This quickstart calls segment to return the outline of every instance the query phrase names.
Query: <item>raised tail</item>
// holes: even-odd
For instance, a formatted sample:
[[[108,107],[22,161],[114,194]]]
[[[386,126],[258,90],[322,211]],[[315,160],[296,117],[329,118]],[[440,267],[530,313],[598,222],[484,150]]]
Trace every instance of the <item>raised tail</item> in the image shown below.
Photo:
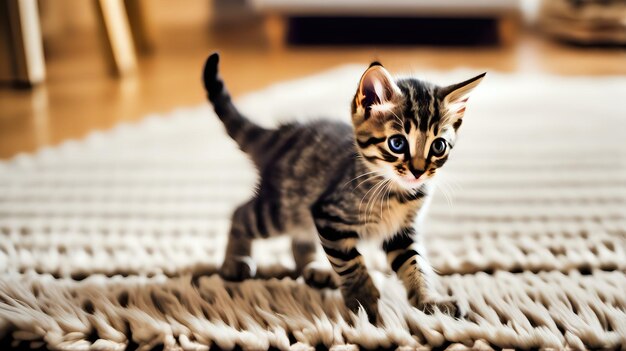
[[[219,57],[218,53],[213,53],[207,59],[204,67],[203,76],[203,81],[209,100],[213,105],[215,112],[224,125],[228,135],[237,142],[241,150],[248,153],[260,139],[261,139],[271,131],[254,123],[241,114],[234,105],[230,95],[226,89],[222,80],[218,72]]]

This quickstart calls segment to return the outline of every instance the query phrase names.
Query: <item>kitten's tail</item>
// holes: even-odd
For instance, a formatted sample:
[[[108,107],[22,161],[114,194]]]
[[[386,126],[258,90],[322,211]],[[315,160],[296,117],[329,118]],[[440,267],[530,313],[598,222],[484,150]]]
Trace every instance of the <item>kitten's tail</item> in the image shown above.
[[[229,136],[238,143],[239,147],[245,152],[247,152],[254,148],[257,141],[264,139],[263,136],[269,134],[270,130],[264,128],[254,123],[241,114],[233,104],[230,95],[226,89],[222,80],[218,72],[218,67],[219,57],[218,53],[213,53],[208,58],[205,64],[203,74],[203,81],[209,100],[212,104],[216,113],[224,125]]]

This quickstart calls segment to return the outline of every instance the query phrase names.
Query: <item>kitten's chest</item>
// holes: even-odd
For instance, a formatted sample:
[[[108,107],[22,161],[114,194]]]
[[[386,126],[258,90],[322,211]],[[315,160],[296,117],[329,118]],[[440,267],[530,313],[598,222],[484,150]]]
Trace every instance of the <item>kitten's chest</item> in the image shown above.
[[[412,226],[419,213],[424,210],[424,200],[421,199],[408,204],[403,204],[392,201],[388,204],[383,204],[382,208],[376,216],[368,219],[367,224],[362,227],[359,233],[361,237],[366,239],[383,240],[390,238],[404,228]]]

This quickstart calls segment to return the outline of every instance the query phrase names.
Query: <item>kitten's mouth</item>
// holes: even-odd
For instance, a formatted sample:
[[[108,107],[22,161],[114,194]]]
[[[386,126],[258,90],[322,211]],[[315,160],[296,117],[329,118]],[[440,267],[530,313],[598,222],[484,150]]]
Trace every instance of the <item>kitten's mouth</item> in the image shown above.
[[[399,177],[401,185],[408,188],[412,189],[420,186],[427,180],[425,176],[420,176],[419,178],[403,176]]]
[[[425,180],[421,178],[423,177],[421,175],[419,178],[411,177],[404,177],[402,178],[409,182],[414,183],[421,182]]]
[[[399,189],[409,190],[413,190],[418,188],[425,184],[430,178],[425,173],[416,178],[412,175],[400,174],[391,169],[386,169],[383,173],[387,179],[392,180]]]

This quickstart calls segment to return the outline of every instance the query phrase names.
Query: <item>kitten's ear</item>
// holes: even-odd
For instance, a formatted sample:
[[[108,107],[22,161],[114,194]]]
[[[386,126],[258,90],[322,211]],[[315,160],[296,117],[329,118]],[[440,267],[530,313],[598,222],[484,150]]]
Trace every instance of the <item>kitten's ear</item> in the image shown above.
[[[462,82],[438,89],[438,96],[443,102],[443,104],[449,113],[462,117],[465,111],[465,107],[469,97],[470,92],[480,83],[486,74],[486,72]]]
[[[400,93],[398,88],[388,71],[378,62],[373,62],[361,77],[356,95],[355,96],[355,105],[357,108],[361,107],[367,112],[373,104],[381,104],[392,100],[395,95]]]

